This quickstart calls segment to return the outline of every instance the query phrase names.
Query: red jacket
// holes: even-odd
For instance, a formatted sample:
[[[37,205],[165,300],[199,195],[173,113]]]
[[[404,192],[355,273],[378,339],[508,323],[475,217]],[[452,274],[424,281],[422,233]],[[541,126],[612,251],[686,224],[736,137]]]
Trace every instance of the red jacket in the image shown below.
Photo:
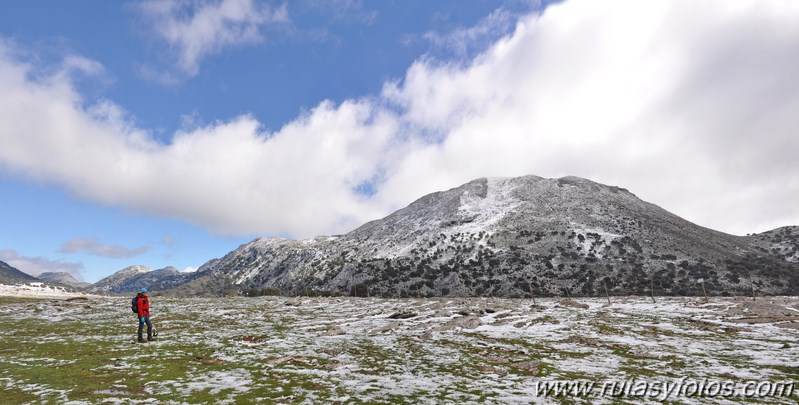
[[[137,305],[138,313],[139,317],[150,317],[149,308],[150,310],[149,302],[149,298],[145,295],[139,295],[137,301]]]

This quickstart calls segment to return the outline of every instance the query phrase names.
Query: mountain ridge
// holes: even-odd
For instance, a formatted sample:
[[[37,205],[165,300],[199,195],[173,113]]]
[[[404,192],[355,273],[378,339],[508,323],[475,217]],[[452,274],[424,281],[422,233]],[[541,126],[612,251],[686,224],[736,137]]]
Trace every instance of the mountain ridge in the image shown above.
[[[2,261],[0,261],[0,284],[13,284],[38,281],[38,279],[33,276],[21,271]]]
[[[702,279],[707,287],[720,294],[742,294],[747,280],[765,293],[797,293],[796,262],[786,259],[788,253],[799,259],[795,238],[789,238],[797,227],[786,227],[773,231],[781,237],[783,256],[774,253],[771,239],[730,235],[693,224],[655,205],[641,200],[628,190],[572,176],[555,179],[525,176],[512,178],[481,178],[448,190],[428,194],[384,218],[366,223],[347,234],[296,240],[260,237],[201,267],[192,283],[199,289],[276,289],[288,294],[312,291],[328,294],[349,294],[362,286],[387,296],[432,295],[487,295],[510,296],[568,294],[591,295],[607,289],[614,294],[642,294],[654,287],[657,294],[694,295],[700,291],[696,280]]]

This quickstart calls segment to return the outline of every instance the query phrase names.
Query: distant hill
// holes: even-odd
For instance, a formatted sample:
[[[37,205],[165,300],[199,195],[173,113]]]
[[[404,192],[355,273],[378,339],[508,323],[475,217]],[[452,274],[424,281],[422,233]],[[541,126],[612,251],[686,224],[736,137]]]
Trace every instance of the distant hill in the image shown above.
[[[0,284],[6,284],[8,285],[20,283],[24,283],[34,281],[39,281],[38,279],[11,266],[4,262],[0,261]]]
[[[80,282],[75,279],[71,274],[64,272],[45,272],[38,275],[37,278],[48,283],[53,284],[58,284],[75,288],[86,288],[92,285],[90,283]]]
[[[100,280],[92,285],[91,289],[100,292],[119,292],[120,286],[124,285],[129,280],[137,276],[150,272],[150,270],[147,266],[139,265],[133,265],[120,270],[111,275]]]
[[[138,265],[127,267],[103,279],[92,285],[91,289],[98,292],[115,293],[126,293],[135,292],[144,287],[152,291],[163,291],[172,289],[189,281],[191,274],[179,272],[176,268],[170,266],[162,269],[152,270],[145,266]]]

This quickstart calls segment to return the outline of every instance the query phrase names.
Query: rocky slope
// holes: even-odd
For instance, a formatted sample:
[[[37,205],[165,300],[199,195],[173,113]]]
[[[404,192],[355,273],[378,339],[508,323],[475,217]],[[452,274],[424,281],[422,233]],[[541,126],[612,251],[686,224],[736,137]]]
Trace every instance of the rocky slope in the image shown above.
[[[13,267],[2,261],[0,261],[0,284],[13,285],[13,284],[24,283],[34,281],[38,281],[38,279]]]
[[[683,295],[702,295],[702,285],[709,294],[750,294],[752,289],[769,294],[799,294],[799,227],[786,227],[758,235],[740,237],[717,232],[686,221],[657,206],[641,200],[627,190],[574,177],[555,179],[526,176],[515,178],[478,179],[451,190],[430,194],[385,218],[368,223],[347,234],[298,241],[278,238],[258,239],[244,245],[220,259],[211,260],[184,281],[178,290],[188,294],[228,291],[254,293],[277,289],[283,293],[368,294],[387,296],[500,296],[629,294]]]

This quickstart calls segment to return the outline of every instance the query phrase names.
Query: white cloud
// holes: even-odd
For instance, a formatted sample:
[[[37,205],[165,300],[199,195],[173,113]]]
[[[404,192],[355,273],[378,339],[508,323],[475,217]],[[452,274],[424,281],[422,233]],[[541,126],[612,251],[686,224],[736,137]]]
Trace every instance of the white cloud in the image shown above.
[[[0,259],[13,267],[33,276],[37,276],[46,272],[65,272],[71,274],[77,281],[83,281],[83,277],[81,273],[84,268],[83,263],[56,261],[51,260],[41,257],[32,257],[24,256],[13,250],[0,250]]]
[[[571,0],[518,20],[515,29],[468,63],[442,64],[422,59],[411,66],[402,82],[387,83],[381,95],[335,104],[324,102],[274,133],[264,130],[255,118],[247,115],[178,132],[169,144],[160,144],[126,118],[124,110],[108,101],[86,108],[67,77],[30,78],[31,67],[17,61],[0,45],[0,166],[45,182],[62,185],[81,197],[102,203],[185,220],[228,234],[288,234],[298,237],[345,231],[402,206],[428,192],[449,188],[481,176],[536,174],[549,177],[577,175],[630,189],[641,197],[702,225],[740,234],[799,222],[794,202],[799,200],[799,161],[794,156],[799,147],[799,80],[799,3],[788,1],[605,1]],[[377,177],[376,195],[367,198],[353,190]]]
[[[109,205],[127,207],[143,212],[182,219],[227,234],[287,234],[309,236],[321,231],[344,231],[382,213],[352,189],[370,179],[383,164],[396,124],[392,116],[375,111],[368,102],[349,101],[336,106],[326,101],[277,132],[264,132],[254,118],[246,116],[177,133],[169,145],[156,143],[146,131],[134,127],[121,108],[107,101],[84,108],[84,102],[67,80],[60,76],[30,80],[30,67],[9,58],[0,45],[0,142],[0,166],[40,181],[64,186],[78,196]]]
[[[799,160],[790,156],[799,150],[798,123],[799,82],[793,72],[799,71],[799,4],[790,1],[708,2],[568,1],[548,8],[542,15],[521,19],[512,35],[502,39],[466,66],[419,61],[410,68],[403,83],[387,85],[383,95],[400,106],[406,123],[443,132],[440,143],[420,144],[407,153],[377,196],[386,201],[408,201],[408,196],[444,188],[481,176],[533,174],[552,176],[572,174],[626,187],[643,197],[700,224],[739,234],[799,222],[793,201],[799,200]]]
[[[112,258],[127,258],[137,256],[147,252],[150,248],[147,246],[143,246],[135,248],[128,248],[120,246],[106,245],[102,243],[95,237],[89,238],[74,238],[64,243],[58,252],[65,253],[76,253],[81,252],[96,256]]]
[[[232,0],[189,2],[179,2],[164,0],[149,0],[139,4],[139,8],[152,25],[158,35],[176,54],[176,59],[181,70],[185,75],[194,76],[199,72],[199,64],[203,58],[220,52],[228,47],[257,43],[263,40],[261,29],[268,24],[289,22],[286,5],[276,8],[251,0]],[[171,82],[177,80],[173,73],[156,71],[146,66],[141,68],[140,72],[147,77],[156,78],[160,81]]]
[[[520,16],[504,8],[499,8],[473,26],[467,27],[461,27],[444,33],[437,31],[430,31],[421,36],[423,39],[438,47],[445,47],[451,49],[460,55],[465,55],[467,51],[476,47],[484,45],[486,40],[492,41],[508,32],[512,28],[516,21]]]

